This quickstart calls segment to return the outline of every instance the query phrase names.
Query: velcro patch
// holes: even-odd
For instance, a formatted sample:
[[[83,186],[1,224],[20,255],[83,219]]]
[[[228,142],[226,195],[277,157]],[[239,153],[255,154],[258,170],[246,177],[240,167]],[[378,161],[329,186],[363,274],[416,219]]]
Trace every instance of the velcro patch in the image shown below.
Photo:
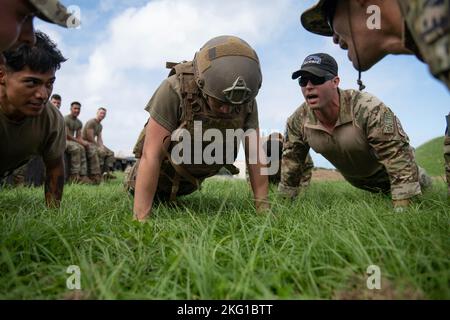
[[[321,62],[321,58],[317,56],[308,56],[305,60],[302,65],[302,67],[306,65],[307,64],[319,64],[320,66]]]
[[[392,112],[386,112],[384,113],[383,126],[383,133],[386,134],[393,134],[394,132],[394,116]]]

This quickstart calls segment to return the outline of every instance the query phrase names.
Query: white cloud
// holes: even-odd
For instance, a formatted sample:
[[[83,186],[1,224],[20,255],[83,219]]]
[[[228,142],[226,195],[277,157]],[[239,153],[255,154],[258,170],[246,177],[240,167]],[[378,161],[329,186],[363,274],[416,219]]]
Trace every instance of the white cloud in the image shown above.
[[[161,68],[167,59],[178,61],[192,58],[195,52],[205,42],[211,38],[223,34],[229,34],[238,35],[254,45],[269,40],[279,26],[281,18],[288,8],[289,1],[284,0],[278,1],[274,11],[273,1],[249,1],[245,2],[233,0],[226,3],[215,1],[181,0],[161,1],[151,1],[142,8],[129,8],[110,22],[108,29],[109,36],[104,42],[99,44],[91,57],[90,66],[90,71],[97,81],[108,81],[114,72],[134,68],[151,70]]]

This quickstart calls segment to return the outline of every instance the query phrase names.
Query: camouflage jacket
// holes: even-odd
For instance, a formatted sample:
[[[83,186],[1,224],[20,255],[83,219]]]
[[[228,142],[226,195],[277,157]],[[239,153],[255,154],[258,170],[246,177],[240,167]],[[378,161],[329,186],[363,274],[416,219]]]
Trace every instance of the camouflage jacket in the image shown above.
[[[310,148],[321,154],[333,164],[343,175],[348,181],[363,181],[378,174],[384,169],[390,181],[392,198],[398,200],[410,198],[421,193],[418,177],[418,170],[413,151],[409,144],[409,138],[403,130],[399,121],[391,110],[375,97],[368,93],[354,90],[339,90],[340,96],[340,107],[339,116],[333,132],[329,132],[316,118],[314,113],[306,103],[299,107],[287,121],[286,138],[283,153],[279,191],[291,197],[296,195],[303,164]]]
[[[404,35],[405,47],[413,51],[419,58],[424,60],[428,65],[432,74],[437,78],[444,82],[450,90],[450,0],[397,0],[401,9],[403,15],[405,26],[405,34]]]

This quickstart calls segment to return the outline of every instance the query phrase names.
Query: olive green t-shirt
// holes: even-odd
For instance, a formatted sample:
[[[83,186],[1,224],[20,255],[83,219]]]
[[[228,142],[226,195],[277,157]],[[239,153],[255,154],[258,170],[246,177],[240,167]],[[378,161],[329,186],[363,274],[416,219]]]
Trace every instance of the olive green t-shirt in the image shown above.
[[[94,138],[99,136],[102,131],[103,128],[101,124],[97,122],[95,118],[86,122],[85,126],[83,128],[82,133],[82,137],[83,139],[87,139],[87,130],[89,129],[93,129],[94,133]]]
[[[145,110],[149,112],[151,117],[170,132],[174,131],[179,127],[182,116],[181,97],[181,93],[179,81],[176,75],[173,75],[163,81],[150,100],[145,109]],[[258,113],[256,100],[253,100],[252,110],[247,116],[243,130],[254,129],[260,128],[259,127]]]
[[[44,162],[54,160],[63,155],[66,144],[66,136],[64,120],[58,109],[57,109],[48,102],[44,109],[40,115],[36,117],[28,117],[20,121],[14,121],[10,119],[0,110],[0,176],[5,176],[15,169],[24,164],[34,155],[39,155],[43,157]]]
[[[70,115],[66,115],[64,118],[65,125],[67,134],[71,136],[72,137],[76,137],[76,135],[77,131],[82,129],[82,123],[78,118],[74,118]]]

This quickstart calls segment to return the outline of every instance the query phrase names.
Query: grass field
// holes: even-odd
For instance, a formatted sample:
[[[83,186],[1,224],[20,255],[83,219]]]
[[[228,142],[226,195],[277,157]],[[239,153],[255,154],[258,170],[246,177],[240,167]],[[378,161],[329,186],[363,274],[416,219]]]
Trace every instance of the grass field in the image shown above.
[[[450,299],[450,247],[449,226],[450,210],[443,181],[438,181],[433,189],[404,213],[393,213],[389,197],[362,192],[343,182],[316,182],[294,202],[277,199],[275,192],[271,191],[273,215],[255,215],[246,181],[224,180],[210,180],[205,183],[202,191],[181,199],[177,206],[158,205],[149,223],[140,224],[131,220],[132,201],[124,192],[119,180],[99,186],[67,186],[61,210],[48,210],[43,206],[43,189],[9,189],[0,191],[0,299],[356,299],[386,298],[391,299]],[[78,265],[81,271],[81,291],[71,291],[66,288],[67,270],[68,265]],[[382,290],[368,290],[366,284],[368,265],[380,266]]]
[[[432,176],[444,176],[444,160],[443,151],[444,141],[444,137],[438,137],[431,140],[417,148],[416,153],[417,162]]]

